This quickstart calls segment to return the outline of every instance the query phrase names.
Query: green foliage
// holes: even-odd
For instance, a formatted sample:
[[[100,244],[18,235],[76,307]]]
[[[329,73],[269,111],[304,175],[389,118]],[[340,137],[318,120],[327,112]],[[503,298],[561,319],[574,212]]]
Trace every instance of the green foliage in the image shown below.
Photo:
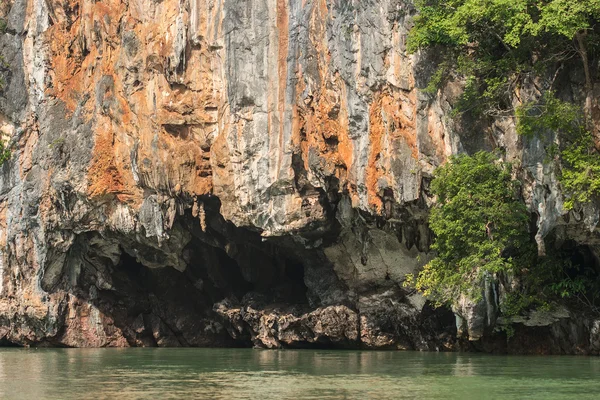
[[[419,15],[415,20],[415,26],[409,38],[408,47],[409,51],[430,47],[434,45],[442,45],[455,47],[464,46],[471,46],[485,39],[485,35],[492,35],[507,44],[515,45],[519,43],[519,39],[523,32],[532,22],[527,10],[528,3],[535,3],[528,0],[419,0],[415,3],[419,11]]]
[[[600,19],[600,0],[549,0],[538,2],[536,6],[539,17],[535,23],[530,24],[531,33],[538,36],[542,31],[554,33],[570,39],[572,39],[581,32],[592,29],[593,19]]]
[[[501,308],[502,314],[506,317],[510,317],[517,316],[521,314],[525,311],[529,309],[535,308],[539,303],[539,299],[534,295],[515,292],[517,293],[510,293],[506,295],[502,302]]]
[[[546,92],[540,102],[532,102],[524,104],[516,109],[517,123],[517,132],[523,135],[530,136],[549,131],[556,132],[565,144],[559,154],[564,165],[559,177],[566,198],[564,203],[565,209],[571,209],[578,204],[585,204],[600,196],[600,156],[595,149],[592,135],[586,129],[583,111],[576,105],[557,99],[552,92]]]
[[[1,18],[0,19],[0,34],[4,34],[6,32],[7,28],[7,21],[5,19]]]
[[[583,305],[589,310],[597,312],[598,310],[595,304],[600,298],[600,281],[598,281],[598,274],[594,267],[588,264],[584,265],[574,265],[568,257],[571,254],[558,251],[554,251],[546,260],[537,267],[545,274],[545,281],[543,285],[539,285],[537,290],[548,298],[557,298],[577,301],[579,306]]]
[[[437,169],[430,188],[437,197],[437,202],[430,214],[430,227],[437,237],[433,247],[437,255],[419,274],[415,281],[416,288],[429,298],[440,304],[450,302],[463,294],[475,299],[479,297],[480,284],[486,275],[515,270],[515,263],[509,253],[519,248],[527,240],[527,214],[524,204],[517,199],[515,182],[511,176],[509,165],[495,162],[493,154],[480,152],[472,156],[463,155],[451,158],[447,164]]]
[[[65,142],[65,138],[61,137],[52,141],[48,146],[51,149],[59,148],[64,145]]]
[[[600,197],[600,161],[588,124],[592,80],[597,78],[597,61],[600,54],[600,0],[415,0],[419,12],[407,42],[408,50],[433,49],[440,55],[439,64],[424,92],[435,95],[450,76],[462,78],[464,89],[453,111],[455,117],[467,113],[476,118],[503,115],[516,117],[518,133],[527,136],[552,132],[557,133],[561,143],[548,149],[549,160],[561,159],[563,167],[559,176],[566,198],[565,207],[570,208]],[[458,156],[437,170],[431,187],[438,200],[430,215],[430,227],[437,237],[433,247],[438,255],[416,276],[408,276],[407,285],[412,285],[438,304],[450,303],[463,294],[477,300],[484,279],[491,276],[501,279],[512,276],[520,287],[506,295],[501,305],[502,314],[512,317],[531,309],[548,309],[556,298],[577,299],[592,307],[599,292],[597,278],[570,265],[568,255],[557,252],[544,257],[538,256],[536,247],[528,235],[526,209],[517,197],[509,166],[498,162],[488,153],[478,153],[473,156]],[[587,97],[585,109],[557,98],[552,90],[560,72],[576,66],[580,67],[583,61]],[[515,108],[523,83],[554,75],[553,81],[536,80],[545,84],[541,98]]]
[[[417,0],[415,4],[419,10],[414,26],[409,35],[407,46],[411,52],[421,49],[434,48],[444,56],[444,63],[466,79],[467,86],[457,109],[458,113],[471,112],[475,117],[503,114],[513,111],[511,98],[524,78],[531,75],[539,75],[552,65],[582,56],[582,51],[573,45],[575,38],[585,36],[584,44],[591,48],[597,48],[600,41],[600,34],[596,31],[600,17],[600,0]]]
[[[435,71],[431,77],[429,81],[427,86],[422,90],[424,93],[432,95],[436,94],[438,90],[442,87],[444,82],[444,78],[448,73],[446,64],[442,62]]]
[[[4,164],[4,163],[10,159],[11,155],[11,150],[9,146],[2,140],[0,140],[0,165]]]
[[[579,57],[585,66],[587,91],[591,89],[590,59],[587,54],[594,50],[600,50],[600,0],[416,0],[415,4],[419,11],[408,38],[407,47],[410,52],[436,47],[442,55],[446,71],[449,67],[466,80],[466,88],[456,113],[470,112],[477,117],[512,113],[512,100],[523,78],[545,74],[549,68]],[[440,82],[442,78],[435,73],[431,81]]]
[[[597,314],[599,310],[596,304],[600,298],[600,285],[597,278],[597,272],[588,268],[583,273],[575,274],[572,276],[566,273],[567,269],[563,269],[563,274],[562,278],[553,283],[551,283],[549,287],[552,294],[563,299],[572,300],[576,300],[579,304],[579,306],[583,305],[587,309]]]
[[[517,132],[522,135],[527,136],[531,136],[548,131],[552,131],[567,137],[575,137],[581,135],[585,129],[582,111],[580,107],[574,104],[557,99],[553,92],[546,92],[542,97],[541,101],[525,103],[516,109],[517,125]]]
[[[525,205],[518,198],[516,181],[512,179],[510,165],[497,161],[493,153],[479,152],[472,156],[462,155],[451,158],[448,163],[436,169],[430,190],[437,196],[437,201],[430,214],[429,225],[436,237],[432,249],[436,251],[436,257],[426,265],[417,276],[409,275],[404,285],[414,287],[437,305],[451,304],[464,295],[475,301],[480,299],[482,286],[485,279],[503,280],[517,278],[520,287],[505,294],[500,306],[502,314],[507,317],[517,316],[529,310],[549,310],[556,299],[578,300],[582,305],[595,310],[595,301],[600,298],[600,286],[596,271],[581,265],[573,266],[570,260],[574,250],[551,250],[547,256],[538,256],[537,248],[528,234],[528,215]]]
[[[416,17],[414,28],[411,32],[408,43],[409,51],[440,45],[452,47],[479,47],[478,51],[484,51],[481,44],[492,41],[502,45],[507,51],[511,51],[526,42],[546,34],[550,34],[563,39],[572,40],[579,32],[591,29],[595,19],[600,18],[600,0],[430,0],[418,0],[415,2],[420,14]]]
[[[561,173],[560,180],[566,195],[564,205],[566,209],[572,209],[575,205],[587,203],[600,196],[600,157],[594,148],[592,134],[585,132],[562,151],[562,159],[566,164]]]
[[[552,284],[551,287],[552,291],[558,295],[562,298],[566,298],[571,297],[578,293],[584,293],[586,290],[587,282],[583,277],[579,276],[573,279],[573,278],[568,277]]]
[[[518,274],[520,285],[519,289],[506,295],[501,303],[501,310],[503,315],[509,317],[520,315],[529,310],[550,311],[556,300],[560,299],[564,301],[577,302],[578,307],[585,306],[586,310],[597,311],[595,304],[600,298],[600,283],[597,278],[597,272],[589,265],[573,265],[571,258],[575,249],[558,250],[554,249],[550,250],[548,255],[543,257],[538,256],[533,247],[520,256],[521,269]]]
[[[507,341],[508,341],[513,338],[515,334],[515,330],[513,326],[511,325],[506,325],[501,329],[506,333]]]

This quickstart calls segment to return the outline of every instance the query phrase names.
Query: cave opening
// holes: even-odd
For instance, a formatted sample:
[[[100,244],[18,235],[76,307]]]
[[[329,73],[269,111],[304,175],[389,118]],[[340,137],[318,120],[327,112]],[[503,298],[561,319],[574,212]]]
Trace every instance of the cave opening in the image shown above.
[[[600,261],[590,245],[578,243],[576,240],[566,240],[565,242],[555,243],[555,249],[551,255],[553,259],[550,265],[554,264],[553,281],[550,286],[555,295],[562,299],[566,303],[583,311],[596,313],[598,312],[597,305],[600,300]]]
[[[299,317],[314,310],[320,300],[304,281],[315,281],[315,265],[322,261],[318,253],[289,238],[263,238],[261,232],[235,226],[220,215],[220,203],[216,197],[201,199],[202,217],[188,209],[176,216],[169,232],[170,237],[159,244],[152,236],[123,234],[116,232],[90,232],[79,234],[66,255],[50,254],[57,261],[49,265],[42,282],[44,290],[50,294],[63,292],[69,294],[65,299],[70,317],[62,322],[52,345],[77,347],[125,345],[140,347],[172,347],[181,346],[204,347],[249,347],[254,344],[252,336],[256,331],[244,317],[249,312],[294,315]],[[79,334],[89,330],[91,325],[99,331],[93,340]]]
[[[285,273],[287,277],[293,281],[298,282],[304,282],[304,266],[301,262],[288,261],[286,264]]]
[[[565,272],[570,279],[574,279],[578,277],[585,276],[591,279],[595,279],[597,280],[600,274],[600,262],[589,246],[579,244],[573,240],[568,240],[563,243],[559,250],[565,262]]]
[[[224,335],[219,336],[211,318],[212,302],[205,289],[204,282],[187,271],[180,271],[171,267],[149,268],[128,252],[123,250],[117,265],[111,269],[112,290],[100,290],[94,302],[103,312],[114,320],[114,324],[120,328],[130,345],[148,347],[211,346],[236,345]]]
[[[119,257],[115,265],[101,252],[105,247],[98,237],[95,245],[86,247],[85,258],[92,260],[83,271],[78,296],[92,303],[121,330],[129,345],[149,347],[206,346],[248,347],[252,345],[249,335],[232,335],[228,330],[231,322],[216,311],[215,307],[225,304],[233,310],[249,306],[260,309],[267,309],[271,307],[291,307],[299,311],[307,309],[308,303],[304,261],[290,254],[280,243],[264,240],[254,232],[244,232],[235,228],[235,232],[208,232],[212,238],[220,239],[209,244],[205,235],[193,235],[179,256],[184,262],[184,267],[160,266],[163,256],[160,248],[152,248],[136,242],[111,238],[102,238],[113,243],[118,241]],[[95,242],[88,237],[82,240],[90,243]]]
[[[117,268],[127,275],[131,279],[137,279],[140,277],[144,276],[147,269],[144,265],[137,261],[136,258],[127,253],[123,251],[120,256],[120,259]]]

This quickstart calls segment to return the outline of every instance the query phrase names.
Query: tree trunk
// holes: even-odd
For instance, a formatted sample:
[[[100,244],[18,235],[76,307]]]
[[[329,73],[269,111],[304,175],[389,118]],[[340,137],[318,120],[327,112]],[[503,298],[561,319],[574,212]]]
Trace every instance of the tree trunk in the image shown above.
[[[576,38],[578,45],[578,50],[582,60],[585,78],[585,98],[584,111],[586,127],[592,133],[594,141],[595,147],[600,152],[600,138],[597,131],[594,128],[594,122],[592,117],[593,99],[593,83],[588,54],[585,42],[585,38],[588,33],[584,31],[581,31],[576,34]]]
[[[581,31],[576,34],[576,39],[578,43],[579,51],[583,63],[585,78],[585,86],[586,98],[585,102],[584,111],[586,115],[586,119],[591,119],[592,101],[592,96],[593,86],[591,74],[589,64],[589,60],[587,50],[585,43],[585,36],[587,35],[585,31]]]

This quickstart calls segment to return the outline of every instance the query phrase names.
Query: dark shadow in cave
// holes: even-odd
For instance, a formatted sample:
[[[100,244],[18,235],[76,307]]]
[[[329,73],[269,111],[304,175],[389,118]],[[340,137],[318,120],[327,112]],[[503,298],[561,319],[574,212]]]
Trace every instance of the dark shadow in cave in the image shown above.
[[[59,284],[53,286],[51,291],[62,289],[72,293],[81,300],[94,304],[107,318],[102,323],[118,328],[131,346],[230,346],[251,346],[250,338],[239,334],[234,341],[227,331],[227,324],[213,309],[214,305],[226,299],[230,304],[242,306],[250,301],[254,306],[265,307],[280,304],[300,306],[297,310],[306,308],[308,304],[303,263],[289,254],[279,245],[263,240],[259,233],[236,227],[225,221],[217,210],[206,207],[206,225],[203,230],[199,219],[192,216],[190,211],[179,217],[175,223],[188,229],[193,236],[180,255],[187,265],[183,272],[170,267],[148,268],[134,254],[143,254],[145,259],[156,260],[166,259],[158,249],[139,242],[130,237],[103,237],[95,233],[81,234],[69,256],[82,261],[82,268],[75,285],[69,283],[65,275]],[[114,251],[121,251],[119,261],[113,267]]]
[[[589,246],[579,244],[573,240],[567,240],[560,246],[559,251],[560,255],[567,261],[570,267],[565,269],[565,271],[570,278],[573,279],[580,275],[598,278],[600,271],[599,261]]]
[[[304,262],[295,253],[285,246],[283,241],[265,240],[258,231],[237,227],[224,219],[220,213],[221,204],[218,198],[213,196],[206,196],[201,199],[205,212],[205,231],[197,218],[193,217],[189,209],[181,219],[182,223],[194,238],[190,246],[194,248],[207,244],[216,249],[218,262],[212,264],[197,262],[190,263],[193,269],[195,265],[204,265],[209,276],[215,286],[222,289],[227,288],[226,296],[233,296],[240,301],[246,294],[253,293],[258,294],[268,303],[308,304],[307,295],[307,288],[304,281],[305,269]]]
[[[120,328],[131,346],[236,346],[226,335],[220,335],[212,318],[212,303],[204,280],[191,274],[187,270],[182,272],[170,267],[154,269],[148,268],[124,251],[117,266],[110,268],[113,290],[98,290],[96,298],[88,300],[94,304],[106,315],[113,319],[116,327]],[[94,277],[88,277],[85,282],[93,281]]]
[[[148,269],[124,251],[118,264],[111,273],[115,290],[99,292],[95,304],[114,319],[116,325],[124,331],[131,345],[144,346],[250,346],[249,338],[241,336],[234,342],[224,330],[216,331],[215,323],[220,320],[212,310],[214,304],[226,298],[242,301],[250,295],[252,299],[259,298],[266,307],[271,303],[306,303],[306,288],[303,281],[304,271],[302,264],[285,260],[278,262],[272,261],[276,257],[268,251],[260,249],[244,251],[242,242],[237,244],[245,259],[242,266],[222,249],[209,246],[195,238],[185,248],[187,267],[183,272],[170,268]],[[266,276],[277,275],[268,285],[260,282],[248,282],[244,277],[242,268],[262,268],[266,265],[273,269]]]

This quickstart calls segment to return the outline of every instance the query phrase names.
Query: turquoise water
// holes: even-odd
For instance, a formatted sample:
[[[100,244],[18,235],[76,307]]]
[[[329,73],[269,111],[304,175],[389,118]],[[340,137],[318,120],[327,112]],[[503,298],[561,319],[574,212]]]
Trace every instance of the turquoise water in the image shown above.
[[[178,399],[183,398],[216,399],[523,399],[567,399],[600,398],[600,358],[580,357],[527,357],[440,353],[288,350],[276,351],[239,349],[0,349],[0,399]]]

